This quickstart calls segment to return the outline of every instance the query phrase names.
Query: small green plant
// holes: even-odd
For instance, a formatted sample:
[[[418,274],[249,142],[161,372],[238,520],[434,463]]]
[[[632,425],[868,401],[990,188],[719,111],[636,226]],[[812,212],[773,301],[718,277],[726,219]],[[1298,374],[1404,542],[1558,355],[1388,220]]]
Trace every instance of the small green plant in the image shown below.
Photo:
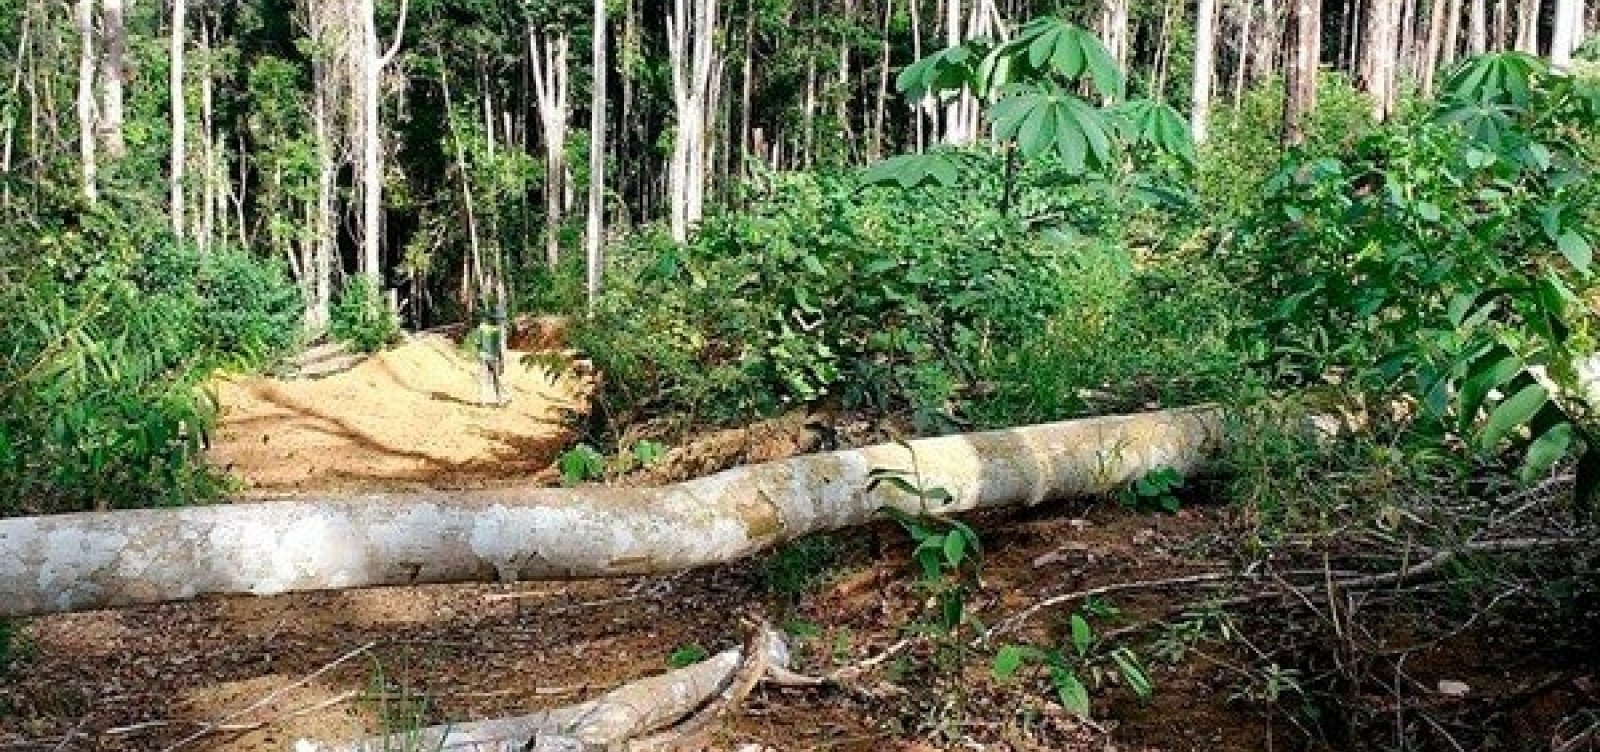
[[[797,601],[800,596],[826,579],[838,562],[843,547],[836,539],[824,533],[804,537],[787,543],[779,547],[763,560],[759,570],[760,578],[768,591],[784,598],[790,605]]]
[[[376,352],[398,340],[400,335],[399,323],[387,306],[378,287],[367,276],[355,276],[346,283],[330,313],[330,333],[337,340],[361,352]]]
[[[676,648],[667,658],[667,664],[673,668],[682,668],[705,660],[709,654],[705,648],[697,644],[688,644]]]
[[[976,585],[981,569],[981,545],[976,532],[965,523],[933,514],[931,505],[947,505],[953,498],[947,489],[927,486],[913,451],[911,473],[892,469],[875,469],[870,472],[869,492],[881,485],[887,484],[918,499],[920,514],[913,515],[888,505],[879,511],[897,522],[914,543],[912,558],[919,568],[919,585],[928,591],[939,608],[935,628],[951,636],[968,620],[965,605],[966,595]]]
[[[563,452],[557,460],[563,486],[573,486],[604,477],[606,469],[606,460],[604,455],[587,443],[581,443],[576,446]]]
[[[1169,513],[1176,513],[1182,505],[1175,492],[1185,486],[1185,480],[1180,472],[1170,467],[1162,466],[1152,470],[1125,487],[1119,493],[1119,499],[1125,507],[1141,512],[1163,511]]]
[[[399,678],[390,673],[381,660],[374,656],[367,686],[357,700],[358,705],[363,706],[376,718],[381,729],[377,739],[381,752],[438,752],[443,749],[444,735],[431,739],[423,733],[434,710],[432,698],[415,687],[405,677],[404,658]]]
[[[1003,646],[997,651],[991,672],[997,680],[1008,681],[1029,665],[1041,667],[1063,707],[1082,718],[1091,718],[1091,685],[1097,688],[1109,682],[1113,674],[1141,700],[1151,697],[1154,686],[1137,655],[1127,646],[1108,647],[1092,626],[1091,619],[1117,616],[1117,610],[1108,604],[1091,601],[1069,617],[1069,644],[1063,648],[1012,644]]]

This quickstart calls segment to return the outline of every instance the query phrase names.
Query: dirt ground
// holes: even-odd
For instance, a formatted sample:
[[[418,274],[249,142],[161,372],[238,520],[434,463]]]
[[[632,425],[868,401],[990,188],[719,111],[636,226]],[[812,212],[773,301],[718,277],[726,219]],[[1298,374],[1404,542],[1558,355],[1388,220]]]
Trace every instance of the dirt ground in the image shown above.
[[[514,350],[507,359],[504,383],[512,399],[506,407],[481,406],[477,359],[450,339],[436,335],[424,335],[345,370],[320,377],[289,380],[255,377],[222,380],[214,385],[223,416],[212,438],[211,462],[243,481],[247,492],[272,493],[313,490],[457,486],[489,481],[548,480],[535,477],[573,437],[566,418],[584,409],[593,381],[574,369],[552,370],[551,363]]]
[[[757,614],[789,630],[802,669],[819,673],[879,655],[926,611],[926,594],[913,588],[905,535],[884,523],[808,549],[823,575],[802,591],[774,592],[775,572],[798,561],[793,554],[662,577],[596,582],[413,587],[201,601],[41,618],[26,624],[10,671],[0,674],[0,750],[287,750],[300,738],[336,741],[423,724],[511,715],[586,699],[624,682],[667,670],[670,654],[691,646],[713,652],[741,642],[740,617]],[[212,451],[253,493],[290,495],[340,489],[551,481],[553,458],[569,439],[562,412],[581,409],[590,381],[519,365],[510,378],[517,399],[507,411],[478,407],[472,365],[443,338],[422,340],[319,380],[250,379],[221,385],[224,419]],[[937,669],[948,656],[935,645],[919,644],[888,661],[860,691],[759,689],[717,737],[719,749],[751,744],[778,750],[1257,750],[1350,748],[1349,740],[1306,737],[1284,715],[1238,699],[1251,683],[1238,675],[1240,658],[1221,648],[1201,660],[1147,662],[1158,693],[1148,703],[1111,684],[1095,691],[1095,726],[1069,719],[1036,674],[1009,682],[991,681],[985,654]],[[1135,515],[1113,503],[1052,505],[977,520],[985,548],[982,587],[968,599],[971,611],[990,624],[1052,594],[1222,568],[1241,538],[1236,514],[1222,506],[1198,505],[1171,516]],[[1408,667],[1417,687],[1462,680],[1479,693],[1496,686],[1513,699],[1492,706],[1530,731],[1481,749],[1544,749],[1552,728],[1595,699],[1593,661],[1574,660],[1558,642],[1545,641],[1512,670],[1490,649],[1473,652],[1446,641]],[[787,416],[747,431],[717,432],[672,450],[663,465],[624,482],[658,482],[829,446],[880,441],[893,431],[855,424],[820,428],[815,416]],[[1130,631],[1170,613],[1178,595],[1153,589],[1115,598],[1124,615],[1103,627]],[[1062,644],[1067,614],[1047,610],[1019,635],[1039,644]],[[1482,713],[1467,699],[1423,695],[1399,699],[1435,703],[1443,720]],[[1263,603],[1256,613],[1269,622],[1290,604]]]

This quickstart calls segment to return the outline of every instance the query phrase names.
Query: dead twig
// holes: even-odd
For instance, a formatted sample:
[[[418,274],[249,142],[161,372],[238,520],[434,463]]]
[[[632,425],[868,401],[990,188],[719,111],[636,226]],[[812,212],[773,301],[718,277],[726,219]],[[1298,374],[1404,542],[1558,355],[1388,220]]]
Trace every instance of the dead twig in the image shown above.
[[[349,661],[367,652],[377,645],[377,641],[370,641],[344,654],[291,684],[279,687],[243,709],[233,712],[219,720],[205,723],[200,729],[164,748],[162,752],[170,752],[201,738],[217,730],[221,726],[233,721],[270,703],[290,690],[303,686]]]

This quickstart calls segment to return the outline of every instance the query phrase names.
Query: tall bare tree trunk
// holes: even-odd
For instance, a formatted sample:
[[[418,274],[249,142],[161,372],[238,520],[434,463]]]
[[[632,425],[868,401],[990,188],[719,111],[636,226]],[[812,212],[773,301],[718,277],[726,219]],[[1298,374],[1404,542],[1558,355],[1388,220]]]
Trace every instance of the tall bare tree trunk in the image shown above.
[[[1120,67],[1126,70],[1130,50],[1128,22],[1129,10],[1129,0],[1103,0],[1100,17],[1100,27],[1101,37],[1107,50],[1118,63]]]
[[[1447,7],[1447,0],[1432,0],[1429,13],[1429,23],[1424,53],[1419,72],[1421,93],[1425,98],[1432,95],[1437,71],[1441,64],[1440,58],[1445,34]]]
[[[1486,4],[1486,0],[1470,0],[1469,11],[1469,53],[1473,55],[1484,54],[1488,49],[1488,34]]]
[[[1214,67],[1216,0],[1199,0],[1195,36],[1195,50],[1191,107],[1191,129],[1194,140],[1198,143],[1206,140]]]
[[[563,28],[552,41],[545,33],[529,29],[528,36],[532,69],[532,80],[543,139],[546,166],[544,192],[545,210],[545,258],[547,266],[554,268],[559,262],[559,235],[564,213],[567,169],[565,153],[570,86],[569,67],[569,36]]]
[[[1304,142],[1304,119],[1315,108],[1317,96],[1317,78],[1320,65],[1320,28],[1321,0],[1291,0],[1290,10],[1291,54],[1285,66],[1287,71],[1285,90],[1284,125],[1283,142],[1289,146],[1298,146]]]
[[[740,173],[748,177],[751,173],[751,158],[753,146],[752,122],[753,82],[755,47],[755,32],[757,16],[757,7],[752,0],[746,12],[744,35],[744,56],[741,62],[741,91],[740,98],[739,157]]]
[[[1250,0],[1245,0],[1240,7],[1242,16],[1240,36],[1237,45],[1238,52],[1233,85],[1232,100],[1233,108],[1237,111],[1241,104],[1248,74],[1250,54],[1252,49],[1251,36],[1254,17],[1254,3]]]
[[[101,149],[107,160],[115,161],[125,156],[126,148],[124,134],[124,101],[126,38],[124,0],[102,0],[101,21],[101,36],[102,58],[100,76],[100,104],[97,123]]]
[[[605,179],[606,83],[606,36],[607,24],[605,0],[594,0],[593,11],[594,29],[592,47],[592,61],[593,79],[591,96],[589,169],[590,179],[588,194],[586,241],[586,287],[588,304],[592,308],[600,292],[604,265],[603,252],[604,219],[603,204]]]
[[[33,20],[34,16],[34,0],[30,0],[24,7],[18,38],[17,58],[9,88],[9,99],[13,102],[19,102],[23,86],[24,74],[32,57]],[[3,151],[0,151],[0,173],[4,174],[5,180],[0,182],[0,206],[10,208],[12,201],[12,190],[15,148],[17,136],[18,106],[4,111]],[[30,106],[30,119],[37,117],[31,112],[34,108]]]
[[[1448,0],[1445,21],[1445,28],[1436,73],[1445,69],[1458,59],[1460,50],[1460,23],[1463,6],[1462,0]]]
[[[75,0],[74,11],[74,22],[80,45],[76,105],[79,124],[79,144],[82,190],[85,199],[93,204],[98,199],[96,149],[98,136],[95,97],[96,50],[94,32],[93,0]]]
[[[1511,0],[1495,0],[1493,18],[1491,48],[1496,51],[1503,51],[1507,49],[1510,33]]]
[[[708,113],[716,113],[717,81],[720,65],[717,61],[716,42],[717,29],[716,0],[674,0],[674,12],[667,20],[670,64],[677,115],[677,129],[669,172],[670,232],[677,243],[686,242],[691,228],[701,220],[706,177]]]
[[[911,104],[914,122],[914,134],[916,153],[922,153],[926,148],[927,133],[925,119],[932,115],[933,110],[932,97],[925,97],[921,100]],[[923,46],[921,26],[921,11],[920,0],[909,0],[909,6],[912,40],[913,60],[920,60],[923,56]]]
[[[202,188],[201,223],[196,235],[200,253],[210,252],[216,229],[217,207],[220,201],[217,146],[215,138],[213,104],[214,92],[212,50],[209,26],[202,15],[200,27],[200,121]]]
[[[186,206],[185,187],[187,117],[184,78],[187,24],[186,11],[186,0],[172,0],[169,57],[169,87],[171,130],[169,169],[169,212],[173,234],[181,243],[186,233],[185,210]]]
[[[1517,31],[1515,47],[1518,51],[1537,56],[1539,47],[1538,37],[1540,5],[1539,0],[1519,0],[1517,11]]]
[[[1570,65],[1573,51],[1581,41],[1584,27],[1584,0],[1557,0],[1551,40],[1551,61],[1557,67],[1564,68]]]
[[[890,73],[891,37],[891,25],[893,17],[893,0],[885,0],[880,53],[878,83],[875,96],[872,135],[868,152],[869,159],[875,161],[882,158],[885,134]]]
[[[376,24],[375,0],[359,0],[357,4],[356,37],[353,41],[357,46],[359,73],[356,89],[358,110],[356,119],[358,128],[360,151],[358,170],[359,193],[361,202],[360,272],[371,280],[375,287],[381,287],[383,281],[382,250],[382,209],[383,175],[381,123],[381,80],[383,71],[396,56],[403,41],[408,8],[407,0],[401,0],[396,26],[389,49],[381,53]]]
[[[1399,3],[1395,0],[1369,0],[1361,57],[1361,71],[1366,90],[1372,100],[1372,114],[1375,120],[1382,122],[1386,120],[1393,107],[1396,75]]]

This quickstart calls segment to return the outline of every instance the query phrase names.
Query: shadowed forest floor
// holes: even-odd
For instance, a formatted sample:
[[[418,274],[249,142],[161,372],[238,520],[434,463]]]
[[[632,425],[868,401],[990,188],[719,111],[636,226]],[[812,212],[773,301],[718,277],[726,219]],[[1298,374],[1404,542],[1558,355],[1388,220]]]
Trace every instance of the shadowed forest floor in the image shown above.
[[[880,655],[926,613],[926,594],[913,588],[909,545],[899,529],[884,523],[788,554],[662,577],[596,582],[422,587],[225,599],[39,618],[25,630],[23,658],[0,686],[0,750],[285,750],[297,739],[341,740],[423,724],[510,715],[586,699],[622,683],[667,670],[673,652],[692,647],[713,653],[742,641],[741,616],[758,615],[790,631],[801,669],[819,674]],[[1243,647],[1223,645],[1174,664],[1145,658],[1158,691],[1150,703],[1110,684],[1094,691],[1096,727],[1070,719],[1036,675],[1001,683],[990,676],[988,653],[951,657],[952,646],[923,641],[884,661],[856,691],[760,688],[717,737],[724,748],[877,750],[990,749],[1244,750],[1345,748],[1338,741],[1309,742],[1288,717],[1243,699],[1255,685]],[[519,366],[510,379],[517,400],[507,411],[476,407],[473,364],[442,338],[418,341],[321,380],[231,382],[219,389],[225,412],[212,457],[238,474],[248,490],[269,494],[554,480],[554,456],[571,438],[561,413],[582,407],[589,382]],[[1138,515],[1113,503],[1047,505],[977,520],[984,546],[982,587],[968,607],[990,624],[1057,593],[1227,569],[1241,537],[1235,510],[1199,503],[1171,516]],[[1413,655],[1403,689],[1374,702],[1431,703],[1442,729],[1494,717],[1523,740],[1549,737],[1550,726],[1595,700],[1594,673],[1556,641],[1486,623]],[[659,482],[820,448],[814,417],[789,416],[743,431],[709,433],[625,482]],[[1123,615],[1103,628],[1133,635],[1199,595],[1150,589],[1114,597]],[[1280,603],[1240,608],[1241,621],[1305,649]],[[1046,610],[1019,634],[1035,644],[1063,643],[1068,613]],[[846,444],[880,442],[892,428],[845,424],[833,439]],[[805,588],[774,588],[780,569],[798,565],[819,573]],[[1463,698],[1426,691],[1443,680],[1471,687]],[[1404,639],[1403,611],[1372,626]],[[1497,749],[1527,748],[1510,736]],[[1294,656],[1314,666],[1322,657]]]

